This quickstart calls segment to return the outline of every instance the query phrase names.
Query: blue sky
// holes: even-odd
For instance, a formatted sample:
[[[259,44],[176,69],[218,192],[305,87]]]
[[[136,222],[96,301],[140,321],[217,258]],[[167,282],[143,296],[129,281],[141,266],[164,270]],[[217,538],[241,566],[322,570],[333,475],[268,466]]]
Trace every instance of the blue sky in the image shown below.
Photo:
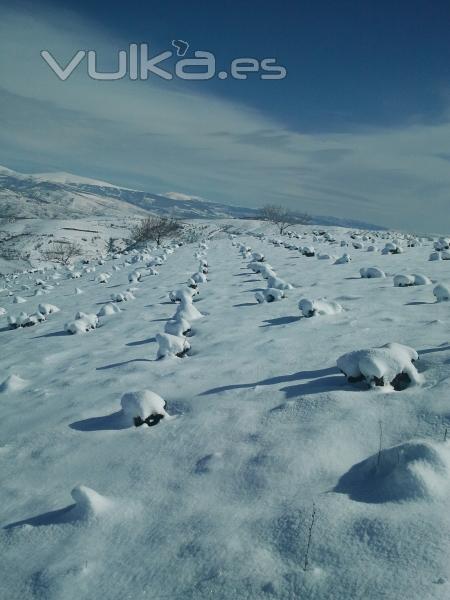
[[[313,213],[352,217],[398,228],[447,232],[450,228],[450,35],[450,3],[439,0],[432,2],[257,2],[212,2],[128,3],[61,0],[38,4],[1,4],[0,37],[0,164],[25,171],[65,170],[155,192],[173,191],[250,206],[273,201]],[[199,82],[150,80],[140,81],[94,82],[88,78],[83,63],[68,81],[60,83],[38,54],[46,48],[65,64],[78,49],[96,49],[104,69],[114,64],[118,52],[132,42],[148,42],[154,54],[170,49],[173,37],[189,41],[190,49],[214,52],[219,68],[225,68],[237,57],[274,58],[287,69],[287,77],[280,81],[262,81],[254,73],[245,81],[215,79]]]

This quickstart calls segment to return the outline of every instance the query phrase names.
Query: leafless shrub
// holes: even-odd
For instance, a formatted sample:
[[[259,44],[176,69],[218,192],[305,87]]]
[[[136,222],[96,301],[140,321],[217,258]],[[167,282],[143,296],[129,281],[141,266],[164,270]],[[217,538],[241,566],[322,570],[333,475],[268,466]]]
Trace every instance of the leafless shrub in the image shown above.
[[[132,237],[136,243],[140,243],[154,241],[159,246],[165,238],[173,236],[181,230],[183,226],[179,221],[171,217],[157,216],[151,216],[144,219],[131,230]]]
[[[260,219],[273,223],[278,229],[280,236],[292,225],[297,224],[305,225],[311,221],[311,217],[306,213],[301,213],[290,211],[286,208],[282,206],[272,205],[265,205],[260,211]]]
[[[77,244],[73,242],[57,241],[59,242],[53,242],[48,249],[43,251],[42,254],[43,258],[48,261],[66,265],[70,264],[71,260],[76,257],[81,255],[82,253],[81,247]]]

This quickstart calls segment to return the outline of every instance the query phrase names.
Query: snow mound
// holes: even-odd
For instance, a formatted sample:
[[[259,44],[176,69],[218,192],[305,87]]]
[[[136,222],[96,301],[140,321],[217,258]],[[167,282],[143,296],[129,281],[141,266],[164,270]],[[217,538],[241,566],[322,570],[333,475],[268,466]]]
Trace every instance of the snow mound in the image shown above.
[[[10,392],[19,391],[23,389],[28,385],[29,382],[14,374],[10,374],[0,385],[0,392],[5,393]]]
[[[27,301],[26,299],[20,296],[14,296],[13,299],[13,303],[15,304],[26,303]]]
[[[381,347],[354,351],[345,354],[338,358],[337,367],[347,378],[350,383],[365,380],[371,386],[391,386],[397,391],[405,389],[411,383],[418,384],[422,383],[422,377],[412,363],[418,359],[418,354],[413,348],[397,343],[389,343]]]
[[[441,496],[448,491],[450,471],[450,449],[448,443],[434,443],[426,441],[417,440],[384,449],[355,465],[341,477],[333,491],[348,494],[352,500],[377,503],[393,501],[404,501],[420,499],[431,499]]]
[[[78,519],[83,520],[89,520],[97,517],[109,511],[113,508],[114,504],[110,499],[103,496],[94,490],[84,485],[78,485],[71,491],[71,495],[76,504],[71,510],[71,514]]]
[[[121,399],[122,415],[129,426],[133,425],[137,427],[146,424],[150,426],[156,425],[162,418],[168,416],[165,410],[166,402],[157,394],[149,390],[129,392],[122,395]]]
[[[440,283],[435,286],[433,290],[433,294],[435,297],[437,302],[448,301],[450,300],[450,285],[448,284],[447,284]]]
[[[329,301],[324,298],[313,300],[304,298],[299,301],[298,306],[304,317],[311,317],[317,315],[334,315],[343,312],[343,308],[338,302]]]

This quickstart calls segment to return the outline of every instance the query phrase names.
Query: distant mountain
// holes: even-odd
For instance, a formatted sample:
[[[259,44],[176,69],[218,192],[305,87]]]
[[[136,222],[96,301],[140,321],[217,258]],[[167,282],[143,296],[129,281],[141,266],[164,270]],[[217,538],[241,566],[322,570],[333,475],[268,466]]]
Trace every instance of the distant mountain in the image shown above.
[[[115,186],[111,184],[65,173],[51,173],[28,175],[19,173],[0,166],[0,213],[2,217],[29,218],[72,218],[98,215],[146,213],[150,212],[177,217],[182,219],[205,218],[223,218],[228,217],[248,218],[256,216],[256,209],[238,207],[209,201],[179,193],[170,193],[166,196]]]
[[[257,219],[258,209],[224,204],[177,192],[168,192],[165,196],[118,186],[105,182],[78,176],[66,172],[35,174],[31,175],[19,173],[4,167],[0,167],[0,216],[19,218],[80,218],[92,216],[144,214],[150,212],[165,215],[169,215],[182,219],[215,219],[228,218]],[[362,222],[331,217],[313,217],[313,224],[341,226],[365,229],[381,229],[376,226]]]

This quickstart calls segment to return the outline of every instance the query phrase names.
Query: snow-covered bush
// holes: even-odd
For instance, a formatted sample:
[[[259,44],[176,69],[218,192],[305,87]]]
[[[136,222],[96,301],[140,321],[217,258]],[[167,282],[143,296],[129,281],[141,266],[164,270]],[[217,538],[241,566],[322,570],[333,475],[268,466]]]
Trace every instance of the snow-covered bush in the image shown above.
[[[351,261],[351,257],[346,253],[344,254],[333,263],[336,265],[345,264],[350,262]]]
[[[435,286],[433,290],[433,294],[435,297],[437,302],[448,301],[450,300],[450,285],[448,284],[447,284],[440,283]]]
[[[252,262],[264,262],[265,259],[264,254],[257,252],[253,252],[251,258],[252,258]]]
[[[122,293],[112,293],[110,297],[113,302],[120,302],[133,300],[136,298],[135,297],[131,291],[126,291]]]
[[[195,283],[205,283],[207,282],[207,278],[205,274],[201,272],[197,272],[193,274],[191,278]]]
[[[97,315],[98,317],[109,316],[121,312],[120,308],[115,304],[111,303],[107,303],[98,311]]]
[[[441,259],[444,260],[450,260],[450,252],[448,251],[442,251],[441,254]]]
[[[450,249],[450,239],[448,238],[442,237],[433,244],[435,250],[439,251],[448,250]]]
[[[415,280],[413,276],[409,275],[401,274],[397,274],[394,278],[393,282],[395,287],[407,287],[415,285]]]
[[[436,252],[432,252],[429,257],[429,261],[440,261],[441,259],[441,253],[438,251],[434,251]]]
[[[97,315],[93,314],[87,314],[82,312],[78,312],[75,317],[74,321],[66,323],[64,329],[67,333],[72,334],[78,334],[87,332],[96,328],[98,324],[98,319]]]
[[[268,288],[276,289],[281,290],[288,290],[293,289],[293,286],[289,283],[280,278],[275,275],[272,275],[268,276],[267,281]]]
[[[134,270],[128,274],[128,279],[129,283],[137,283],[141,281],[142,279],[142,275],[140,271]]]
[[[304,246],[299,249],[302,255],[306,257],[314,257],[315,255],[315,250],[313,246]]]
[[[398,254],[403,253],[403,249],[398,245],[392,242],[388,242],[385,246],[382,251],[382,254],[386,255],[389,254]]]
[[[128,392],[122,395],[121,400],[121,406],[123,418],[129,425],[140,426],[144,424],[151,426],[158,424],[161,419],[168,416],[165,410],[166,402],[157,394],[149,390],[143,390],[141,391]]]
[[[347,353],[338,358],[337,367],[347,378],[350,383],[365,380],[371,386],[391,386],[396,390],[401,390],[405,388],[411,383],[417,384],[422,382],[422,378],[413,364],[418,358],[417,352],[410,347],[397,343],[389,343],[381,347],[359,350]]]
[[[10,329],[15,329],[20,327],[24,328],[25,327],[33,326],[41,322],[46,320],[46,316],[38,312],[29,315],[25,312],[21,312],[18,316],[10,315],[8,316],[7,321]]]
[[[323,298],[312,300],[304,298],[299,301],[298,306],[304,317],[312,317],[316,315],[334,315],[339,313],[343,311],[343,307],[339,303],[327,300]]]
[[[164,329],[165,333],[179,337],[188,335],[191,331],[191,325],[186,319],[182,318],[177,318],[175,319],[171,319],[166,322]]]
[[[156,334],[156,340],[158,344],[157,359],[160,359],[170,357],[176,357],[183,358],[190,349],[190,345],[186,338],[165,333],[165,334]]]
[[[60,310],[57,306],[50,304],[46,303],[42,303],[38,305],[38,312],[45,316],[59,312]]]
[[[378,251],[376,247],[374,245],[370,245],[369,247],[368,245],[367,252],[376,252]]]
[[[155,267],[150,267],[148,270],[148,274],[151,276],[155,276],[159,275],[159,271],[154,268]]]
[[[361,268],[360,270],[360,274],[362,278],[385,278],[386,276],[384,272],[380,269],[376,267],[371,267],[367,268]]]
[[[198,294],[197,287],[193,288],[192,286],[187,287],[189,288],[180,289],[169,292],[169,298],[173,303],[178,302],[187,302],[192,301],[193,297]]]
[[[101,273],[97,276],[96,281],[99,283],[104,284],[108,283],[111,276],[110,274],[106,273]]]
[[[183,319],[190,323],[191,322],[199,319],[203,317],[202,313],[194,306],[191,300],[187,301],[182,300],[178,305],[177,309],[174,316],[175,320]]]
[[[268,302],[268,303],[281,300],[286,297],[285,296],[283,289],[277,289],[268,287],[269,288],[255,292],[255,297],[259,304],[260,303]]]

